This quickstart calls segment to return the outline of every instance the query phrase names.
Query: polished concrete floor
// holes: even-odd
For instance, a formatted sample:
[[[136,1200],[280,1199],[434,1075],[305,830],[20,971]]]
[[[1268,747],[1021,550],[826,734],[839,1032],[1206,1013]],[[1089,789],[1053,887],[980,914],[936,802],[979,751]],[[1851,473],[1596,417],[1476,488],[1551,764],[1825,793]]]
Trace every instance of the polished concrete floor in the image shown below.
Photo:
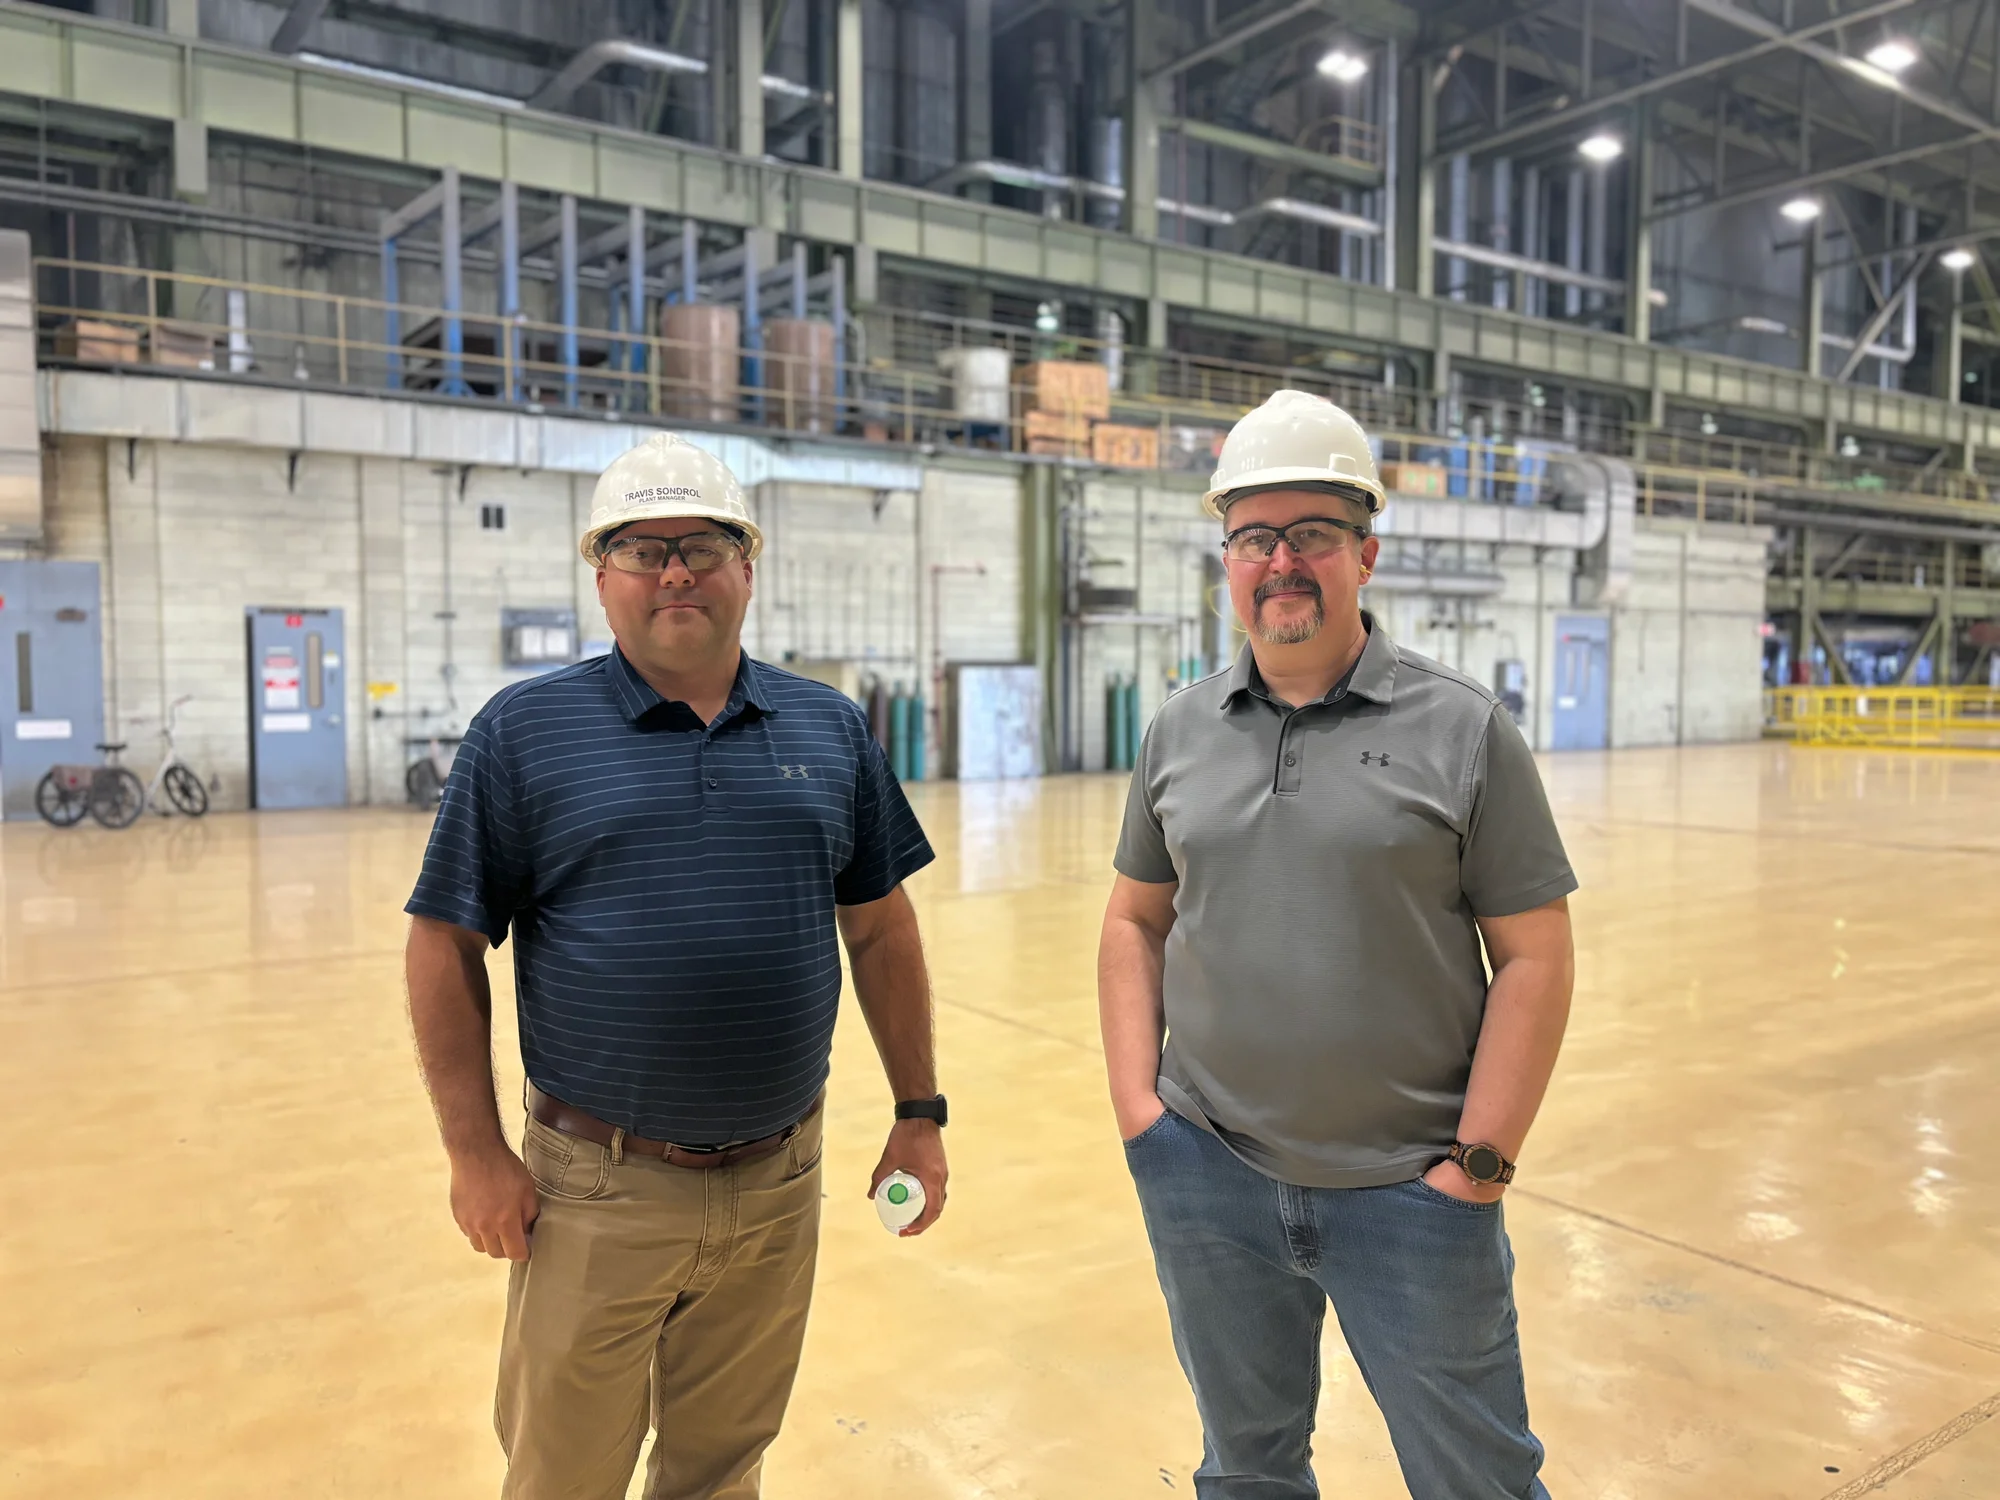
[[[1556,1500],[1967,1499],[2000,1495],[2000,761],[1745,747],[1553,758],[1544,767],[1578,873],[1579,988],[1570,1045],[1510,1203],[1531,1401]],[[177,1500],[454,1500],[495,1494],[500,1465],[488,1418],[504,1273],[458,1238],[401,1011],[401,913],[428,820],[380,810],[148,822],[123,835],[15,824],[0,830],[0,1085],[11,1142],[0,1163],[0,1497]],[[955,1177],[947,1219],[920,1242],[884,1236],[862,1196],[887,1104],[865,1034],[849,1014],[834,1059],[823,1270],[800,1385],[765,1488],[777,1500],[1100,1500],[1188,1492],[1199,1443],[1101,1083],[1090,975],[1122,782],[1102,777],[917,790],[940,860],[913,884],[934,965]],[[1381,1424],[1338,1342],[1330,1345],[1316,1449],[1324,1493],[1356,1500],[1403,1494]]]

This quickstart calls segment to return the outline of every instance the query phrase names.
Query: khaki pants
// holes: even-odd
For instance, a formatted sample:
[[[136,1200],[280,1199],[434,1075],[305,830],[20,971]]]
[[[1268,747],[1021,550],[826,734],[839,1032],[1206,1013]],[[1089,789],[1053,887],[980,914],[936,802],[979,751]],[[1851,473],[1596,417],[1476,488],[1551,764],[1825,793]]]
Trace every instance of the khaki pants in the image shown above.
[[[656,1432],[643,1493],[648,1500],[755,1500],[764,1450],[776,1435],[793,1385],[810,1304],[819,1224],[822,1111],[815,1110],[783,1148],[757,1161],[711,1170],[693,1170],[612,1151],[528,1120],[522,1153],[541,1191],[529,1260],[511,1269],[495,1416],[508,1467],[502,1500],[624,1500],[649,1419]]]

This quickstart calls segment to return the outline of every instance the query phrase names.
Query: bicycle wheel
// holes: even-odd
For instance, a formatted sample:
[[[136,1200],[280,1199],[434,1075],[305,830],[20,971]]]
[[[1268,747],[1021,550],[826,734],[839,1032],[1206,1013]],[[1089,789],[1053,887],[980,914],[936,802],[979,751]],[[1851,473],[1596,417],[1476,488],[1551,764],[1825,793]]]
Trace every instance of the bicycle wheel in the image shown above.
[[[54,826],[69,827],[81,821],[88,809],[88,795],[82,788],[71,786],[53,770],[41,779],[36,788],[35,799],[37,811],[43,819]]]
[[[99,771],[93,779],[89,802],[90,813],[103,827],[120,830],[127,827],[139,817],[145,806],[145,791],[138,779],[130,770],[122,767],[110,767]]]
[[[177,763],[168,767],[163,778],[164,789],[171,803],[184,814],[190,817],[202,817],[209,808],[209,795],[198,776],[184,764]]]
[[[411,801],[420,807],[435,808],[441,801],[443,783],[432,761],[427,758],[416,761],[407,769],[405,779],[406,790]]]

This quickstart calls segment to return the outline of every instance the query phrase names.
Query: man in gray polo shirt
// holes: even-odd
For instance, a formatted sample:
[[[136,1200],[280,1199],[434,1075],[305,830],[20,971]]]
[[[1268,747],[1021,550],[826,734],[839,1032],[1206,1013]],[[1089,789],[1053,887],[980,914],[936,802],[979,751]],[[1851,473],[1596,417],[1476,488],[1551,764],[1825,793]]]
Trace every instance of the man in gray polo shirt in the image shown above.
[[[1100,1007],[1112,1097],[1206,1446],[1194,1483],[1201,1500],[1304,1500],[1318,1493],[1309,1464],[1320,1333],[1329,1298],[1418,1500],[1547,1500],[1528,1420],[1500,1199],[1551,1076],[1566,1021],[1573,974],[1566,897],[1576,886],[1529,752],[1504,708],[1477,682],[1396,646],[1357,603],[1380,546],[1370,532],[1383,495],[1363,432],[1347,414],[1316,396],[1281,390],[1230,433],[1204,505],[1223,521],[1230,597],[1250,639],[1234,668],[1170,698],[1151,725],[1133,778],[1099,956]]]

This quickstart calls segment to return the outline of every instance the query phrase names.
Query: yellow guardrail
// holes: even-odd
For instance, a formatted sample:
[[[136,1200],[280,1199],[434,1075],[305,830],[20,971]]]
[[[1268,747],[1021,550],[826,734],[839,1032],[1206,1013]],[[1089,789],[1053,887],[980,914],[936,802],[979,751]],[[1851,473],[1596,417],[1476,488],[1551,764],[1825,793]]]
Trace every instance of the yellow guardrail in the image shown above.
[[[1766,690],[1766,729],[1769,734],[1792,737],[1797,743],[1819,746],[1937,750],[2000,753],[2000,687],[1792,686]]]

